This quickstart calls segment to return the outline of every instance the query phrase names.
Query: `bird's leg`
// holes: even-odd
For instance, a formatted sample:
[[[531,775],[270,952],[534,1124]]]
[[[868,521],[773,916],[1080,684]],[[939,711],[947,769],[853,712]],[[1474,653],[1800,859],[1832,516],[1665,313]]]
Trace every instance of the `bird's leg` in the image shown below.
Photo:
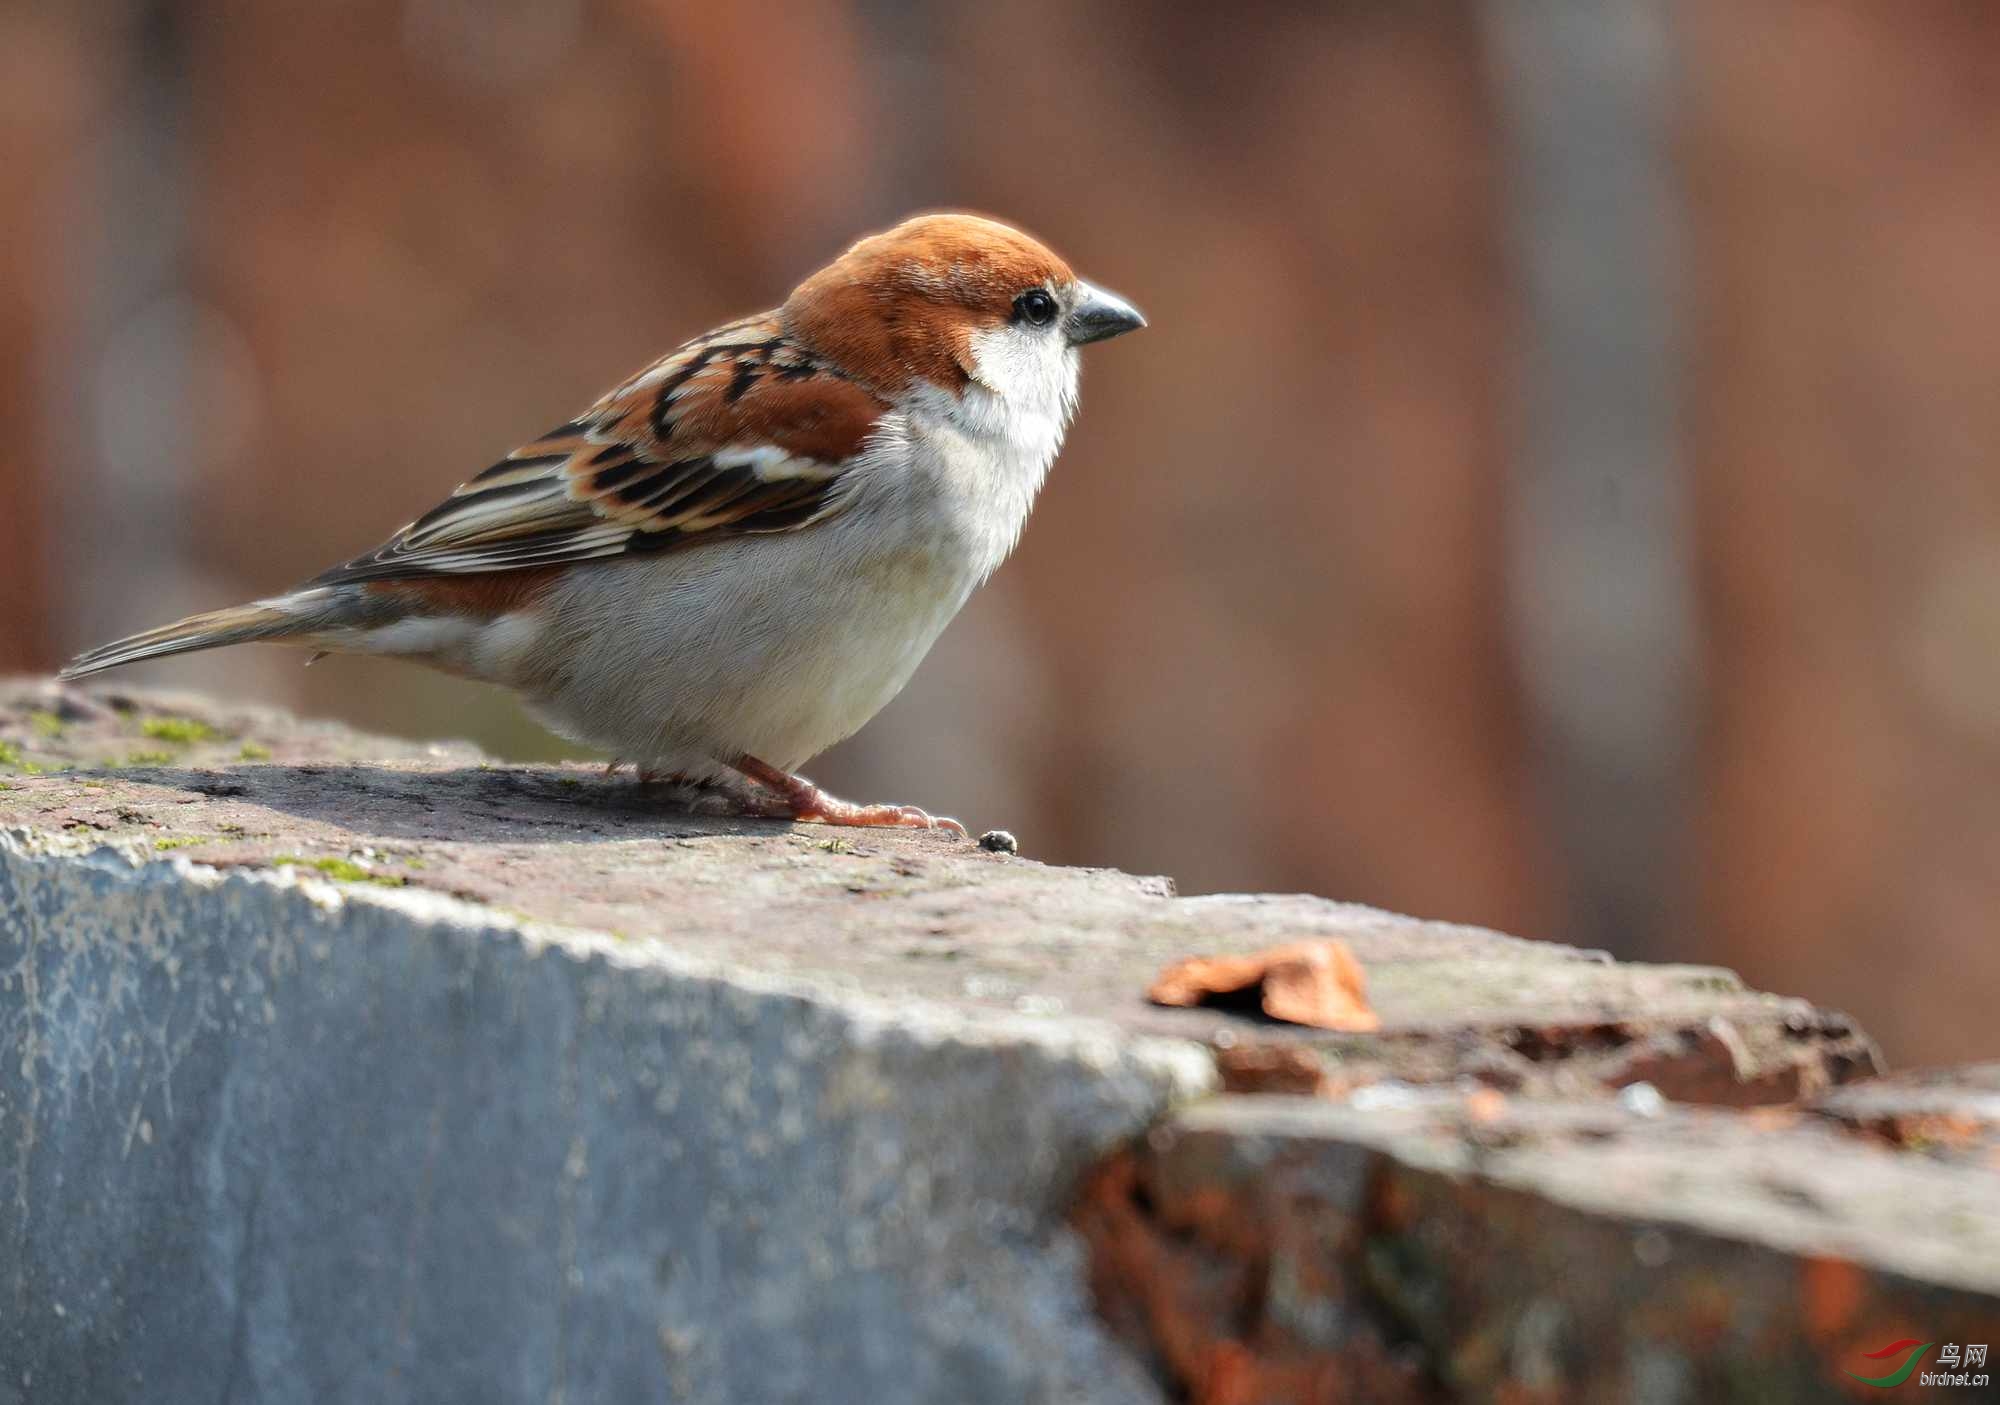
[[[969,835],[965,827],[955,819],[934,816],[915,806],[885,805],[860,805],[831,796],[805,778],[793,775],[745,754],[731,762],[732,767],[773,794],[780,804],[777,817],[842,826],[879,827],[944,828],[963,838]]]

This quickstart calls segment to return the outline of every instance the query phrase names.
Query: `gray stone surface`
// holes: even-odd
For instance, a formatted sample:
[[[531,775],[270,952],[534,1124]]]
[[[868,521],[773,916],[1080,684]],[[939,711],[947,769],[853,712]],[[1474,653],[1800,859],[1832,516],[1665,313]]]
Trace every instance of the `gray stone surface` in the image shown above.
[[[1060,1217],[1062,1191],[1084,1164],[1204,1080],[1205,1063],[1186,1049],[1120,1039],[1076,1021],[984,1020],[728,974],[654,944],[530,932],[511,920],[432,895],[347,889],[290,874],[212,873],[175,858],[136,866],[110,850],[66,857],[18,834],[0,841],[0,1184],[2,1401],[100,1405],[116,1401],[1145,1400],[1147,1384],[1092,1328]]]

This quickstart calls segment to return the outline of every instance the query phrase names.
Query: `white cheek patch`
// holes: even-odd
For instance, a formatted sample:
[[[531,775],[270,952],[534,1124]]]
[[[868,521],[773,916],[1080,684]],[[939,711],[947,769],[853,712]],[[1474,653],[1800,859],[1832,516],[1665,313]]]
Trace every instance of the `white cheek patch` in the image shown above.
[[[1067,420],[1075,402],[1078,366],[1075,352],[1055,329],[1035,329],[1011,324],[974,333],[970,340],[976,380],[1018,413]]]
[[[1037,474],[1045,470],[1059,448],[1076,403],[1078,366],[1077,352],[1058,335],[1011,325],[974,334],[970,341],[975,367],[974,380],[957,396],[940,401],[946,414],[974,436],[1006,444],[1011,454],[1035,465]]]

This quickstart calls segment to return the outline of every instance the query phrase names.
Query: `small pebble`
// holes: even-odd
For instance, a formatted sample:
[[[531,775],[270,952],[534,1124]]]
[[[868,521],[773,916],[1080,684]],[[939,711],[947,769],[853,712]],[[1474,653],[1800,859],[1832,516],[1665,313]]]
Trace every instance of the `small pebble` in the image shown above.
[[[985,832],[979,838],[978,842],[981,848],[990,852],[1010,854],[1018,854],[1019,846],[1016,837],[1009,831],[996,829]]]

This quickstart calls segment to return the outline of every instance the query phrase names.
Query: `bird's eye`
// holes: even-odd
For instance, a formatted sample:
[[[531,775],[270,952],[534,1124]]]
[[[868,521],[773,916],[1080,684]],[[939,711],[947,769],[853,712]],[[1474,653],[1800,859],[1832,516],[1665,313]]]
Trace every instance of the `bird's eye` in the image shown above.
[[[1046,325],[1056,317],[1057,306],[1053,297],[1045,290],[1038,288],[1022,293],[1014,302],[1014,310],[1017,318],[1037,327]]]

